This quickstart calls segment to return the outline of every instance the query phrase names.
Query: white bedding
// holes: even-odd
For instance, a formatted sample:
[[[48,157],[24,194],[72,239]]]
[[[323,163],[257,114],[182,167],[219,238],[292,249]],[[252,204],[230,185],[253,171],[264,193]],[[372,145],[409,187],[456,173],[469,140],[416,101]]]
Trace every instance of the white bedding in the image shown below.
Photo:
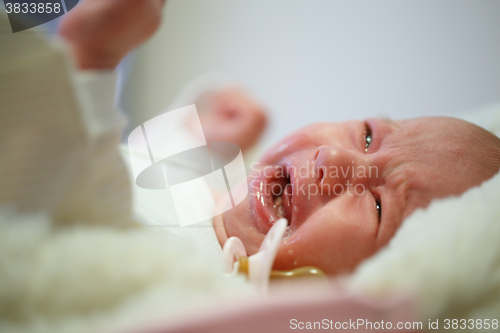
[[[252,289],[242,277],[224,277],[222,264],[187,240],[170,233],[159,233],[154,229],[145,228],[124,230],[111,227],[95,227],[75,226],[64,228],[56,227],[44,216],[21,216],[0,208],[0,332],[51,332],[76,332],[129,331],[134,328],[150,325],[156,321],[171,318],[181,311],[196,304],[200,305],[238,295],[252,294]]]

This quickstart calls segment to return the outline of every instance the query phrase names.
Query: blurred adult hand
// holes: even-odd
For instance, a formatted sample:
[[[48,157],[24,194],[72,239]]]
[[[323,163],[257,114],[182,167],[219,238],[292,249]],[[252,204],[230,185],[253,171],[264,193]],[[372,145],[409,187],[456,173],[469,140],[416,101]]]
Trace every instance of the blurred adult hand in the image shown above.
[[[165,0],[86,0],[80,3],[63,17],[58,33],[68,44],[78,67],[82,69],[114,69],[119,63],[130,51],[144,42],[152,36],[160,24],[162,10]]]

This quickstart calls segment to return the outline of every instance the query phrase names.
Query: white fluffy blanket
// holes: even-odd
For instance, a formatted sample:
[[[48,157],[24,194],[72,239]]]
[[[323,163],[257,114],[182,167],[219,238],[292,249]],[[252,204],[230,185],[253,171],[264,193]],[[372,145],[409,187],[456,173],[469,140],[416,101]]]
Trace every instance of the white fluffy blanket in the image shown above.
[[[4,210],[0,212],[0,332],[76,332],[129,331],[134,327],[147,327],[160,319],[164,320],[195,304],[200,305],[238,295],[253,293],[252,289],[241,277],[223,277],[221,263],[206,254],[189,241],[171,237],[154,229],[138,229],[122,230],[102,227],[98,228],[75,227],[54,228],[44,216],[18,216]]]
[[[477,319],[500,319],[500,173],[478,187],[471,189],[459,197],[445,199],[433,202],[427,209],[417,211],[406,221],[386,248],[360,266],[350,281],[350,287],[357,292],[381,295],[404,292],[410,292],[416,297],[421,320],[425,323],[430,319]]]

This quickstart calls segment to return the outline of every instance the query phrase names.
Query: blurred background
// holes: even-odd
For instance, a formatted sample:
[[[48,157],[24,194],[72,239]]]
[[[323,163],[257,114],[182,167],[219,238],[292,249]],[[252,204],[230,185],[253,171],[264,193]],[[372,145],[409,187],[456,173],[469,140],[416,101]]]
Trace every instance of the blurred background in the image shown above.
[[[155,37],[127,58],[121,66],[122,75],[120,104],[129,117],[129,130],[167,109],[183,86],[205,73],[222,73],[247,86],[269,109],[271,121],[264,139],[266,146],[305,124],[321,121],[337,121],[385,115],[395,119],[428,115],[453,115],[500,101],[500,1],[496,0],[283,0],[168,0],[164,10],[164,22]]]
[[[337,121],[385,115],[395,119],[427,115],[451,115],[477,108],[500,100],[500,0],[380,0],[376,1],[364,0],[237,0],[168,0],[161,29],[154,38],[128,58],[122,67],[125,71],[121,101],[122,107],[129,115],[131,129],[165,110],[185,84],[207,72],[223,73],[241,82],[263,101],[270,111],[271,121],[265,137],[265,142],[273,142],[305,124],[321,121]]]

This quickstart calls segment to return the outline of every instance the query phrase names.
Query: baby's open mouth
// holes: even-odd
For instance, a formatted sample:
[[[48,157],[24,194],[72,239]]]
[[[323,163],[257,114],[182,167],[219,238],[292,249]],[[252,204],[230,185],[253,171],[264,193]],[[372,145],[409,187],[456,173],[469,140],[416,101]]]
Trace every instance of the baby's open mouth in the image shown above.
[[[276,166],[266,166],[255,178],[250,181],[250,188],[253,192],[251,198],[251,204],[259,227],[264,234],[268,232],[270,227],[280,218],[286,218],[289,226],[293,224],[294,198],[293,200],[294,175],[289,173],[286,166],[274,165]]]
[[[272,209],[274,213],[277,218],[286,218],[290,226],[292,215],[292,210],[293,200],[292,187],[289,175],[281,178],[275,178],[270,182],[269,187],[271,191],[272,201]]]

